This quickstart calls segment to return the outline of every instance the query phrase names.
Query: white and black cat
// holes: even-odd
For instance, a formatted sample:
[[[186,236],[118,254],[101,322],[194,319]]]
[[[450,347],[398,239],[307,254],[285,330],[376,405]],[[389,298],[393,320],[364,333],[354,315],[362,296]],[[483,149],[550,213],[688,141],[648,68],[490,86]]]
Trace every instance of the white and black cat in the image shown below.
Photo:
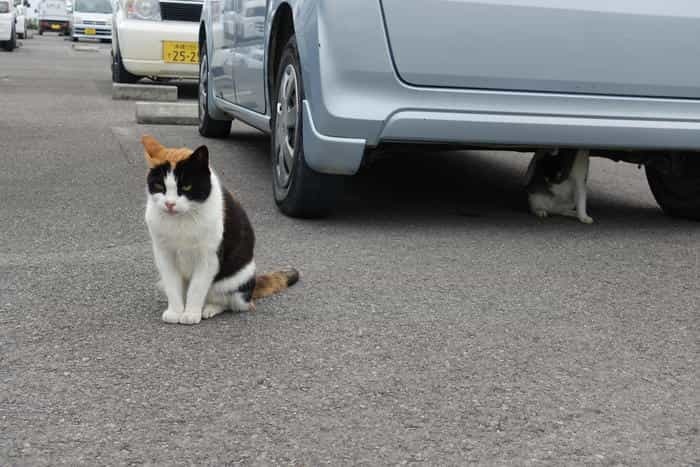
[[[595,221],[587,213],[587,189],[586,185],[589,169],[589,150],[573,150],[565,149],[554,153],[546,151],[538,151],[533,157],[526,176],[528,180],[527,184],[528,198],[531,212],[537,216],[543,218],[552,215],[559,215],[578,218],[580,222],[590,224]]]
[[[156,265],[161,277],[160,285],[168,298],[168,307],[162,314],[162,320],[169,323],[194,324],[217,315],[227,309],[246,311],[254,309],[254,300],[273,294],[296,283],[300,275],[293,269],[257,276],[254,258],[255,234],[244,209],[221,184],[219,179],[210,167],[207,146],[202,146],[193,151],[185,148],[164,148],[154,137],[146,135],[142,139],[148,165],[146,221],[152,242]]]

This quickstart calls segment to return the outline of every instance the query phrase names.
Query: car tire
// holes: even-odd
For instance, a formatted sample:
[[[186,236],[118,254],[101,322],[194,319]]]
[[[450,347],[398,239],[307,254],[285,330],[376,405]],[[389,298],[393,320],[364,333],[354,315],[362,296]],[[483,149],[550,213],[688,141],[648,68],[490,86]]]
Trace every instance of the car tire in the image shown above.
[[[198,97],[198,115],[199,123],[198,127],[200,135],[210,138],[225,138],[230,134],[232,122],[231,120],[220,120],[212,118],[209,113],[208,92],[209,94],[208,83],[209,78],[208,63],[208,55],[205,43],[200,44],[200,73]]]
[[[3,47],[6,51],[11,52],[16,48],[16,36],[14,28],[13,29],[11,35],[11,39],[5,42],[3,46]]]
[[[112,72],[112,81],[115,83],[131,84],[136,83],[141,78],[132,74],[125,69],[122,60],[120,52],[118,46],[116,49],[116,54],[113,55]]]
[[[74,42],[78,42],[79,38],[74,36],[72,36],[71,39]]]
[[[280,63],[276,72],[275,86],[271,94],[271,157],[273,192],[275,201],[279,209],[288,216],[303,218],[318,218],[328,216],[334,209],[342,193],[344,177],[319,173],[310,168],[305,160],[303,145],[303,102],[305,97],[300,64],[295,36],[291,36],[282,52]]]
[[[38,33],[40,36],[43,35],[44,30],[41,28],[39,28]]]
[[[652,194],[664,213],[672,217],[683,218],[693,220],[700,220],[700,160],[692,157],[685,161],[682,174],[674,174],[672,170],[665,170],[653,164],[646,164],[645,169],[647,178]]]

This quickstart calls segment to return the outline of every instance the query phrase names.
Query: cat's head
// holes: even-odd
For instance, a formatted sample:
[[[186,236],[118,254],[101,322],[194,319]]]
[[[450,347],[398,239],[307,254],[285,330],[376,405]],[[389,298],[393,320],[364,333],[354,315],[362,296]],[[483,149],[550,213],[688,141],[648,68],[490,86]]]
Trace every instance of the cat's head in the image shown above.
[[[150,135],[146,135],[141,138],[145,151],[145,156],[149,169],[147,177],[147,189],[150,200],[165,213],[172,215],[179,215],[196,209],[207,200],[211,192],[211,172],[209,166],[208,150],[206,146],[201,146],[193,151],[186,148],[166,148]]]

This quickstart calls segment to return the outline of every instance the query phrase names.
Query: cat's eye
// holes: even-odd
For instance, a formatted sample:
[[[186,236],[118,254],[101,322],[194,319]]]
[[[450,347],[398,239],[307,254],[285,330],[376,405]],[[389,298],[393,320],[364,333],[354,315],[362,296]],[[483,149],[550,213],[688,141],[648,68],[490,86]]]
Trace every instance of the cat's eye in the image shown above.
[[[192,185],[186,185],[182,187],[182,190],[186,192],[187,192],[191,191],[192,187]]]
[[[159,191],[165,191],[164,186],[161,184],[156,183],[156,184],[153,185],[154,190]]]

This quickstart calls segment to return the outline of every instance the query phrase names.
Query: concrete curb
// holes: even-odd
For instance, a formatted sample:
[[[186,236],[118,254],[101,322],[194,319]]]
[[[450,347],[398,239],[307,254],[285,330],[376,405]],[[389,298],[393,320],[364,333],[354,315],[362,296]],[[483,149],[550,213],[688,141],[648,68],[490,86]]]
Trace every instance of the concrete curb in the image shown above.
[[[198,103],[172,103],[150,102],[136,102],[136,119],[138,123],[145,124],[191,125],[198,125]]]
[[[178,95],[178,88],[175,86],[155,85],[135,84],[126,84],[114,83],[112,90],[112,100],[119,100],[155,101],[162,102],[173,102],[177,101]]]
[[[86,52],[99,52],[99,47],[95,46],[89,46],[85,45],[73,44],[72,47],[75,51]]]

